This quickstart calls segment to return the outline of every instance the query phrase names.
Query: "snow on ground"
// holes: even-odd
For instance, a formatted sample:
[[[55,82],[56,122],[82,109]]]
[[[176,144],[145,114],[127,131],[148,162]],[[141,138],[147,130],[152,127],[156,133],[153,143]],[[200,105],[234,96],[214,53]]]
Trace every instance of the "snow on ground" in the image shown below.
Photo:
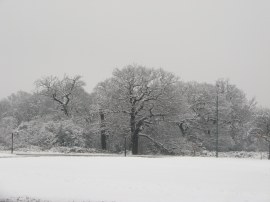
[[[179,157],[157,158],[129,157],[26,157],[20,158],[0,158],[0,199],[8,198],[27,197],[53,201],[89,201],[142,202],[243,202],[270,202],[270,161],[265,160],[221,158]]]
[[[17,156],[14,154],[9,153],[11,152],[5,152],[1,151],[0,154],[0,158],[13,157]]]

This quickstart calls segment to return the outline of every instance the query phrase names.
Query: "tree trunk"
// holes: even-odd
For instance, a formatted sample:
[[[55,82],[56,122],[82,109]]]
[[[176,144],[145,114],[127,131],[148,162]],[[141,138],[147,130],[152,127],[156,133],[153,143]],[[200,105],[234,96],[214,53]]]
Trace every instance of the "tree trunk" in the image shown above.
[[[133,108],[131,109],[130,120],[130,125],[131,133],[132,153],[133,155],[137,155],[138,154],[138,150],[139,142],[138,143],[139,137],[139,133],[136,129],[135,114],[135,109]]]
[[[62,110],[67,117],[69,117],[68,107],[66,105],[62,105]]]
[[[106,142],[106,138],[105,131],[101,131],[101,148],[102,150],[106,150],[107,148]]]
[[[186,135],[185,129],[183,128],[183,124],[185,123],[182,122],[177,124],[181,132],[183,137]]]
[[[107,149],[106,140],[106,134],[105,125],[104,120],[105,122],[105,116],[102,110],[99,110],[101,124],[100,125],[101,141],[101,148],[102,150],[106,150]]]
[[[149,136],[141,133],[140,132],[139,136],[144,137],[148,139],[154,143],[159,149],[162,149],[160,150],[166,154],[168,154],[173,155],[174,153],[175,152],[171,151],[168,149],[162,144],[158,142]]]
[[[268,160],[270,160],[270,142],[269,144],[269,149],[268,153],[269,151],[268,156]]]
[[[138,153],[138,149],[139,143],[138,139],[139,141],[139,135],[137,134],[133,134],[132,137],[132,153],[133,155],[137,155]]]

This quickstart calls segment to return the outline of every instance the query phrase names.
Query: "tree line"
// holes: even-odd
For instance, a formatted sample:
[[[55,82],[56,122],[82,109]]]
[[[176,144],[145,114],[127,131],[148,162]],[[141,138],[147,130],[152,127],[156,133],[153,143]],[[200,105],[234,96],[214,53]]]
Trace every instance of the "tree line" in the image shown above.
[[[110,152],[121,152],[124,148],[124,141],[126,140],[128,149],[134,154],[143,153],[192,154],[205,150],[234,151],[244,150],[249,151],[270,150],[270,109],[257,107],[255,99],[248,100],[245,93],[227,80],[219,79],[215,84],[191,82],[183,82],[175,75],[162,69],[149,68],[138,65],[129,65],[119,69],[115,69],[111,77],[97,84],[91,93],[86,92],[84,88],[85,84],[81,76],[70,77],[66,75],[62,78],[54,76],[49,76],[38,79],[35,83],[35,93],[29,93],[20,91],[0,101],[0,145],[4,148],[8,148],[10,144],[10,134],[16,131],[16,147],[38,146],[45,149],[57,147],[74,147],[106,150]]]

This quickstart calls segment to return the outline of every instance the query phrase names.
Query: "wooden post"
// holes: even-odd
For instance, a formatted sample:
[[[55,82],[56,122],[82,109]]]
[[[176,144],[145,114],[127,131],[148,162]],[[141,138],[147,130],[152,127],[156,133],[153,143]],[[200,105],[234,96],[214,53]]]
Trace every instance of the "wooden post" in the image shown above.
[[[125,151],[125,158],[126,156],[126,141],[127,137],[125,135],[125,141],[124,145]]]
[[[11,154],[13,154],[13,143],[14,135],[12,131],[11,138]]]

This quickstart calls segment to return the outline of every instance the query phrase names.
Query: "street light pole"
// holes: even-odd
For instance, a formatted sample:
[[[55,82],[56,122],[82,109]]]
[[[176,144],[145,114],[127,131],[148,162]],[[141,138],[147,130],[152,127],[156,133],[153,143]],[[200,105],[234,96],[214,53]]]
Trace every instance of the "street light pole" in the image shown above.
[[[219,106],[218,87],[217,89],[216,104],[216,156],[218,159],[218,144],[219,144],[218,140],[219,136],[219,124],[218,126],[219,122],[219,110],[218,106],[219,108],[218,104]]]

